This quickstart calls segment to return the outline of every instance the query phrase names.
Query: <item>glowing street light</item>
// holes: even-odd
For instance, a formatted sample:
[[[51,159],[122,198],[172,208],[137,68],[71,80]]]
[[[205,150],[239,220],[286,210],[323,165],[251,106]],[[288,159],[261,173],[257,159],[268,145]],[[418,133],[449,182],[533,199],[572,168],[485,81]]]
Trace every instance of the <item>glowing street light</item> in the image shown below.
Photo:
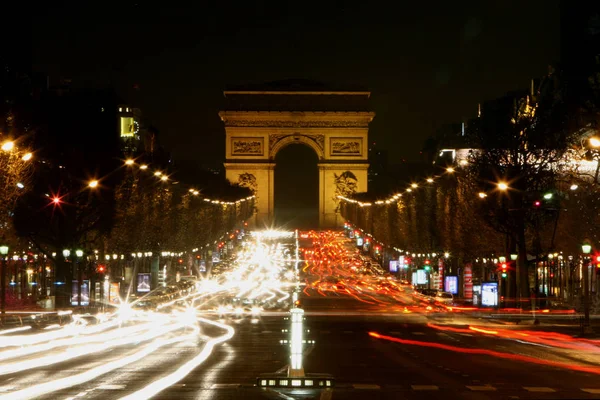
[[[13,150],[14,146],[14,142],[10,141],[7,141],[2,144],[1,149],[4,151],[9,151]]]
[[[144,170],[148,169],[148,165],[143,164],[142,166],[141,164],[139,168],[142,170]]]
[[[31,160],[32,156],[32,154],[33,153],[29,152],[27,153],[22,156],[22,160],[24,161],[28,161]]]
[[[426,181],[429,183],[433,183],[435,181],[431,178],[428,178]]]
[[[553,198],[553,194],[551,193],[547,193],[543,195],[544,199],[549,200]]]
[[[452,167],[448,167],[447,169],[446,167],[446,171],[449,173],[454,173],[455,171],[456,170]]]
[[[91,188],[96,188],[98,186],[99,182],[97,180],[93,180],[89,182],[88,186]]]
[[[58,205],[62,202],[61,201],[60,197],[56,196],[52,198],[52,202],[56,205]]]
[[[169,178],[165,175],[162,175],[161,178],[162,181],[167,181],[168,179]]]
[[[134,160],[132,159],[127,159],[125,162],[126,165],[132,165],[134,164]]]
[[[486,198],[487,196],[487,194],[483,192],[479,192],[478,195],[481,199]]]
[[[497,186],[499,190],[505,191],[509,188],[507,183],[503,182],[498,182]]]
[[[162,176],[162,172],[158,171],[157,171],[153,173],[155,174],[154,175],[158,177]]]
[[[596,148],[599,147],[600,147],[600,139],[593,137],[589,139],[589,142],[591,146]]]
[[[570,187],[570,191],[571,190],[573,191],[578,189],[578,185],[574,184],[573,183]]]

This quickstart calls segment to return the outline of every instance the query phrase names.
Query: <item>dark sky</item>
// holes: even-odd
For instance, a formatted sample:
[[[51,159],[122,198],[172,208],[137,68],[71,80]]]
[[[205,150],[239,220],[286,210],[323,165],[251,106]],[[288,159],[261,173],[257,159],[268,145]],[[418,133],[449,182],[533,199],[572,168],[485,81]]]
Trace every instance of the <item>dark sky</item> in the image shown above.
[[[508,91],[528,86],[530,78],[545,74],[547,64],[559,56],[559,18],[558,1],[480,1],[474,2],[400,2],[406,6],[376,7],[375,2],[269,2],[199,1],[179,7],[172,2],[162,1],[153,6],[125,1],[114,7],[104,2],[52,4],[44,9],[31,11],[34,69],[49,73],[53,80],[61,76],[71,78],[78,86],[97,86],[112,84],[133,104],[140,106],[145,116],[160,129],[163,142],[176,158],[212,162],[222,161],[224,150],[224,130],[216,115],[222,103],[222,90],[225,85],[293,78],[307,78],[335,84],[364,85],[372,91],[372,106],[377,116],[371,127],[371,139],[390,151],[390,162],[416,159],[424,139],[442,124],[458,121],[475,113],[478,102],[500,96]]]

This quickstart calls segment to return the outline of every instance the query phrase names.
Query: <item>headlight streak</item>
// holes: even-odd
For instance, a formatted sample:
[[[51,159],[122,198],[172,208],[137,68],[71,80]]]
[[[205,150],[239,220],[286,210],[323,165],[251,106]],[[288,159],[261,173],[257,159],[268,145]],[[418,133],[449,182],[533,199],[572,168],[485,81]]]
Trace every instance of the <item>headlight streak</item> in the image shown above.
[[[19,332],[31,329],[31,326],[22,326],[24,327],[19,327],[0,331],[0,335],[3,335],[11,333]]]
[[[135,343],[145,342],[159,337],[166,334],[183,328],[190,325],[185,324],[175,324],[166,326],[161,329],[155,328],[145,334],[128,337],[93,345],[82,346],[77,348],[69,347],[62,353],[49,355],[31,360],[27,360],[9,364],[4,364],[0,365],[0,375],[8,374],[49,365],[66,361],[75,358],[104,351],[114,347]],[[117,332],[118,336],[122,337],[122,335]]]
[[[197,336],[197,332],[168,339],[159,339],[154,341],[137,352],[129,356],[112,361],[82,373],[50,381],[0,396],[0,400],[7,400],[28,399],[51,393],[88,382],[110,372],[142,359],[162,347],[187,340],[194,340]]]
[[[143,398],[146,399],[152,397],[186,377],[192,371],[206,360],[210,355],[215,346],[232,338],[235,333],[234,327],[203,318],[198,318],[199,321],[218,327],[227,331],[227,333],[221,336],[208,341],[201,352],[195,357],[181,366],[174,372],[166,376],[127,396],[121,398],[121,400],[135,400]]]

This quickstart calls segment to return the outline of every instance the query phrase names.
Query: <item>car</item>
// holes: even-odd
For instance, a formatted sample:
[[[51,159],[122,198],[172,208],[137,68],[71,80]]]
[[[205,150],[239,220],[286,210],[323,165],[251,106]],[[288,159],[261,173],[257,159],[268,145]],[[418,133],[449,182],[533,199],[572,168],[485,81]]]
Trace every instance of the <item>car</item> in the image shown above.
[[[438,291],[435,295],[435,301],[440,303],[447,304],[452,304],[454,300],[453,295],[448,292]]]

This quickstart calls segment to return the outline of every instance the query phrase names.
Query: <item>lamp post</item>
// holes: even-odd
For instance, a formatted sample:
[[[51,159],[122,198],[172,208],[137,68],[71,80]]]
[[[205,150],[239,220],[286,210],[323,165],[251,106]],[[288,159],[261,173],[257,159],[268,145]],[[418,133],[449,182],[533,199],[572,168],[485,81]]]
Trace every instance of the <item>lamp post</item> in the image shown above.
[[[0,282],[1,287],[0,290],[0,304],[1,314],[5,314],[6,292],[6,277],[7,257],[9,249],[8,245],[2,243],[0,246],[0,254],[2,257],[2,264]]]
[[[77,261],[76,266],[77,264],[78,282],[78,291],[77,289],[78,296],[78,300],[77,302],[78,306],[81,306],[82,286],[82,274],[81,263],[81,259],[83,255],[83,251],[81,250],[76,250]]]
[[[589,255],[592,249],[592,246],[587,239],[582,246],[582,251],[584,255],[583,264],[584,269],[583,274],[583,283],[584,287],[583,296],[584,320],[583,326],[582,328],[584,333],[591,333],[590,320],[589,293]]]

